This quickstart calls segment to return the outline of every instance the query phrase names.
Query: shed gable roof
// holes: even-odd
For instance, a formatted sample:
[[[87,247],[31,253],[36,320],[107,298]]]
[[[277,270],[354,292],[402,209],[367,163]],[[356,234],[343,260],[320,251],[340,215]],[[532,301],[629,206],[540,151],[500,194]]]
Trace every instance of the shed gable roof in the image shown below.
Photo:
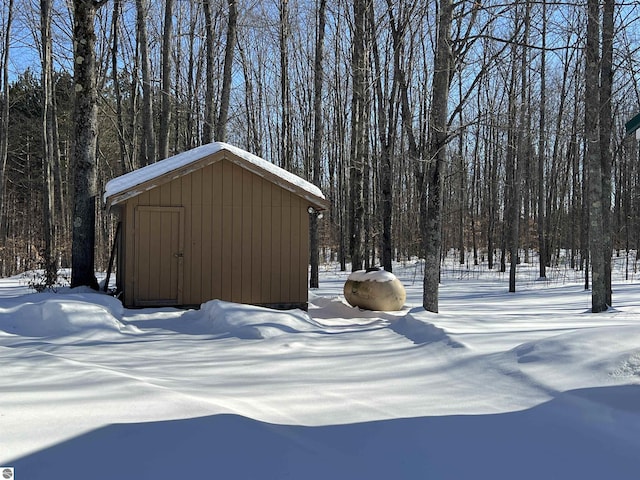
[[[216,142],[203,145],[141,168],[115,178],[106,184],[103,199],[108,209],[133,197],[221,160],[226,159],[294,193],[310,202],[313,207],[320,210],[327,209],[329,204],[319,188],[304,179],[242,149],[222,142]]]

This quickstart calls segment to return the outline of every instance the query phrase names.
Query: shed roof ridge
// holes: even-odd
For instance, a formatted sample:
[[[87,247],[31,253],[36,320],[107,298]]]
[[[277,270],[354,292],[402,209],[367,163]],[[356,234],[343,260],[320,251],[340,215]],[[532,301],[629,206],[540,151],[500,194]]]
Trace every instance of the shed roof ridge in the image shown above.
[[[224,150],[229,152],[262,170],[282,179],[286,182],[299,188],[316,197],[324,200],[325,197],[319,188],[306,180],[260,157],[233,145],[223,142],[212,142],[185,151],[112,179],[105,186],[103,200],[106,204],[109,198],[121,194],[169,173],[177,171],[197,162],[206,157]]]

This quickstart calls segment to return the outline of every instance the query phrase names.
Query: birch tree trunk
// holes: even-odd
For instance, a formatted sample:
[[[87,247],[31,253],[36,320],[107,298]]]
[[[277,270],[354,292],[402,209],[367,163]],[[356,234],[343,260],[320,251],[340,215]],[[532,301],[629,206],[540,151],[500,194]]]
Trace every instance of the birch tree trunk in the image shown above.
[[[95,205],[97,192],[96,175],[97,102],[95,52],[95,39],[94,22],[96,11],[104,2],[96,2],[92,0],[74,0],[74,26],[73,30],[74,50],[74,85],[75,93],[74,116],[74,144],[72,160],[75,169],[74,182],[74,203],[72,245],[72,268],[71,287],[88,286],[97,290],[98,285],[94,269],[95,243]]]
[[[446,158],[448,103],[452,63],[451,44],[450,36],[453,12],[452,0],[439,0],[438,21],[432,90],[432,102],[429,120],[430,129],[427,156],[427,190],[420,193],[427,196],[426,206],[427,210],[419,213],[426,220],[421,223],[424,244],[425,260],[423,291],[423,307],[428,311],[437,313],[439,308],[438,297],[439,293],[442,221],[442,204],[443,194],[442,189]]]

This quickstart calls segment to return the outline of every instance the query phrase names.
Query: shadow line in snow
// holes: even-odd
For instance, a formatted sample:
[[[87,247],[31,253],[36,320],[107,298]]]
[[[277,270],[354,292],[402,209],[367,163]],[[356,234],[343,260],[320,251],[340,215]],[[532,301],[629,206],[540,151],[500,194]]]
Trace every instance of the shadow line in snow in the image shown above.
[[[640,385],[578,390],[561,394],[549,402],[524,411],[501,414],[408,418],[344,425],[312,427],[277,425],[229,414],[189,419],[136,424],[118,424],[107,426],[11,462],[20,478],[33,480],[174,479],[303,479],[307,480],[450,479],[482,478],[501,479],[579,478],[583,480],[610,478],[621,480],[638,478],[637,453],[640,447]]]

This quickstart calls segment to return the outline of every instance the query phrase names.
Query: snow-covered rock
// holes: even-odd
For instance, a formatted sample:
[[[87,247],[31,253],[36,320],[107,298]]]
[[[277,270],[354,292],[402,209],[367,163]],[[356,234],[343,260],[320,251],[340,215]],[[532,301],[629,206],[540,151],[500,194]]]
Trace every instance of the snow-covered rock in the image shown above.
[[[352,306],[370,310],[385,311],[397,311],[403,308],[406,298],[406,292],[401,282],[391,273],[384,270],[371,269],[369,270],[361,270],[353,272],[348,278],[344,286],[344,294],[346,299]]]

